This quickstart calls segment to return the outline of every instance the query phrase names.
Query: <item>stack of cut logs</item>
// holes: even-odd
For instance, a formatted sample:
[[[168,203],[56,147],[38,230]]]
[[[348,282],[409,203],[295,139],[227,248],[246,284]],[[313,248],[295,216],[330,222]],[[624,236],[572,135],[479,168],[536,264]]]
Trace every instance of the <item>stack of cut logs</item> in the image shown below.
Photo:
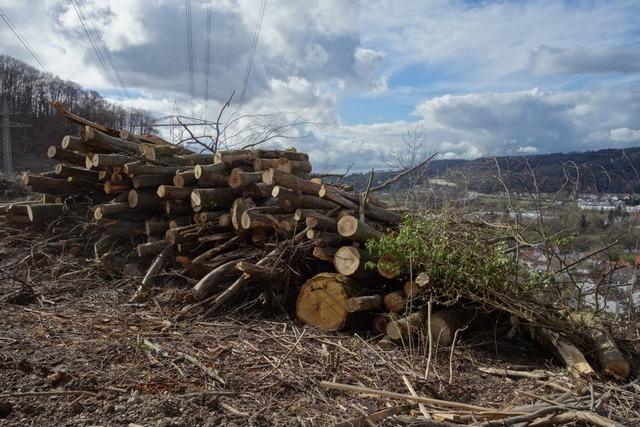
[[[445,310],[428,313],[421,301],[431,285],[429,276],[422,272],[412,280],[402,280],[396,261],[387,255],[375,259],[364,247],[368,240],[377,239],[400,223],[401,215],[367,193],[359,194],[339,185],[323,183],[319,177],[312,177],[308,155],[297,151],[257,150],[218,151],[214,154],[196,154],[185,148],[173,145],[156,136],[133,134],[108,128],[75,115],[54,104],[63,117],[80,126],[79,136],[66,136],[59,146],[50,146],[47,156],[60,162],[51,173],[23,175],[23,183],[42,196],[41,200],[0,204],[0,217],[10,226],[35,223],[49,224],[70,212],[89,207],[95,223],[105,234],[94,245],[96,255],[103,265],[119,272],[131,267],[148,266],[133,300],[144,298],[164,266],[178,267],[181,276],[191,283],[196,302],[185,307],[183,311],[203,306],[209,315],[235,300],[271,302],[276,288],[282,288],[285,295],[297,295],[296,314],[303,323],[327,330],[338,330],[348,325],[370,328],[397,341],[406,341],[419,334],[437,337],[440,344],[447,345],[471,317],[466,310]],[[603,327],[593,338],[603,369],[621,379],[629,376],[629,365]],[[567,363],[584,374],[592,373],[591,368],[577,348],[549,330],[537,327],[533,332],[539,341],[549,343]]]

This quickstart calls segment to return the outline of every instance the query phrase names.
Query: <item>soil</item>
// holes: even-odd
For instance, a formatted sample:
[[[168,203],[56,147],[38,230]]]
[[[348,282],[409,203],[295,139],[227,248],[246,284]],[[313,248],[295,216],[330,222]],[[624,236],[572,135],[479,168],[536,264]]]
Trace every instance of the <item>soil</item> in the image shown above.
[[[169,281],[160,285],[146,303],[128,304],[141,278],[122,278],[101,270],[91,261],[90,232],[66,234],[72,223],[28,236],[17,230],[4,230],[0,243],[0,426],[168,426],[271,425],[297,426],[328,425],[359,417],[390,405],[387,399],[329,390],[319,385],[322,380],[408,394],[401,375],[407,375],[418,395],[494,407],[533,403],[533,399],[521,392],[543,393],[539,379],[509,379],[482,373],[477,367],[528,368],[548,369],[558,375],[553,381],[571,388],[573,381],[552,362],[552,358],[524,338],[502,339],[507,331],[492,325],[481,331],[466,331],[454,348],[440,348],[433,354],[428,378],[423,378],[427,361],[424,347],[416,343],[387,346],[380,344],[380,337],[349,332],[331,333],[306,328],[284,311],[264,313],[251,309],[204,320],[198,312],[180,321],[174,320],[191,295],[187,286]],[[391,416],[378,425],[399,425],[401,421]]]

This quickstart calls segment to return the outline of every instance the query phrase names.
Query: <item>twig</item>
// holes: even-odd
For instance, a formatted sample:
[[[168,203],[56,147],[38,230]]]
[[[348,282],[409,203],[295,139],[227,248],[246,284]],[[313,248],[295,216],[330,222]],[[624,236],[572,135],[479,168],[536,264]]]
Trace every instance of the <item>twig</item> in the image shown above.
[[[32,392],[21,392],[0,394],[0,398],[13,398],[22,397],[45,396],[68,395],[76,395],[97,396],[97,394],[82,390],[63,390],[61,391]]]
[[[288,351],[272,369],[266,374],[259,379],[258,382],[261,382],[268,377],[279,368],[282,364],[289,356],[298,345],[303,337],[306,331],[304,328],[302,332],[296,341],[290,348]]]
[[[403,177],[421,167],[428,164],[430,161],[438,155],[438,153],[435,153],[430,156],[421,162],[414,166],[402,172],[387,180],[381,184],[372,188],[371,187],[371,192],[379,191],[394,183],[398,181]]]

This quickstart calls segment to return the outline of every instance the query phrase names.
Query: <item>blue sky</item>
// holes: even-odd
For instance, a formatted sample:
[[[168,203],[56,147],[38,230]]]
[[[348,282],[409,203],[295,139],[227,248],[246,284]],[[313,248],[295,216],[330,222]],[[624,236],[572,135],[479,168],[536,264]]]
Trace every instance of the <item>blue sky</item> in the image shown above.
[[[242,107],[238,110],[238,94],[222,120],[236,123],[235,132],[228,131],[228,146],[241,145],[250,135],[236,130],[253,128],[252,119],[238,116],[257,115],[272,123],[301,122],[287,131],[288,138],[272,141],[279,146],[293,145],[310,153],[323,168],[340,169],[353,162],[357,170],[384,166],[403,145],[403,134],[419,131],[424,139],[424,152],[435,151],[448,158],[499,154],[538,153],[632,146],[640,144],[640,2],[636,0],[596,1],[525,0],[511,1],[415,0],[300,0],[268,0]],[[190,97],[184,1],[164,0],[79,0],[84,14],[94,20],[131,97],[119,99],[98,63],[69,0],[0,0],[0,5],[55,74],[98,91],[115,102],[147,109],[160,116],[177,112],[194,116],[215,115],[231,92],[241,93],[261,0],[191,0],[192,9],[195,97]],[[34,62],[6,28],[0,27],[0,52]],[[210,8],[213,21],[209,75],[210,95],[205,103],[206,10]]]

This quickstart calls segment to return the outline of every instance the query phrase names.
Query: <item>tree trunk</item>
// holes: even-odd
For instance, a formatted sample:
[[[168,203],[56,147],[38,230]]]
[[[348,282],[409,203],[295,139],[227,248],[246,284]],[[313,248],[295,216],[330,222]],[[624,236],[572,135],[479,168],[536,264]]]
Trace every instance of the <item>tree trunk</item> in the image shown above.
[[[195,172],[192,170],[188,170],[190,171],[178,172],[173,178],[173,184],[178,187],[186,187],[194,185],[197,183],[197,179],[195,177]]]

